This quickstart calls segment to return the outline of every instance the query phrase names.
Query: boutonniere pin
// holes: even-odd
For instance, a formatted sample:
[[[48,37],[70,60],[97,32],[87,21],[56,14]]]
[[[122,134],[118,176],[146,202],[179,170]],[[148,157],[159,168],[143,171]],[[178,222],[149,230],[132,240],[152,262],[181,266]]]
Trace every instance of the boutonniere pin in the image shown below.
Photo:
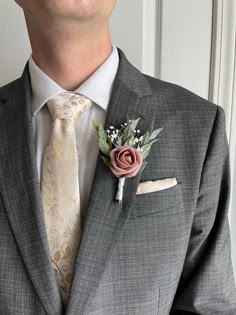
[[[157,137],[163,128],[155,129],[157,130],[148,131],[144,134],[142,136],[137,128],[137,125],[140,118],[133,120],[129,120],[118,129],[111,125],[108,130],[104,130],[103,126],[93,119],[93,128],[97,137],[99,147],[102,154],[100,156],[111,171],[118,179],[118,188],[116,196],[116,201],[118,204],[122,204],[123,194],[123,189],[126,178],[135,176],[143,170],[147,164],[145,160],[149,153],[152,145],[154,142],[158,141]]]

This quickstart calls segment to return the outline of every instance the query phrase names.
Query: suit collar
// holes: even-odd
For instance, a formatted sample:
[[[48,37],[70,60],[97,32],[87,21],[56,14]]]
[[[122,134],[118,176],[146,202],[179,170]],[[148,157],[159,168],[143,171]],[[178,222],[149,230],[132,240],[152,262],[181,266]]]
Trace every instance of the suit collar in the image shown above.
[[[129,62],[121,49],[118,48],[118,52],[120,57],[120,62],[116,78],[116,84],[119,81],[123,83],[126,89],[133,93],[138,97],[136,98],[141,98],[152,94],[152,92],[151,88],[149,84],[142,73]]]
[[[16,241],[33,284],[47,314],[61,314],[62,308],[58,289],[52,271],[44,221],[40,188],[37,170],[32,128],[31,89],[28,71],[28,64],[26,64],[22,77],[12,84],[10,90],[6,89],[4,97],[5,101],[0,108],[0,112],[5,118],[1,128],[2,144],[0,148],[0,189],[3,201]],[[83,221],[81,242],[77,255],[74,276],[66,314],[71,315],[76,313],[83,314],[89,301],[94,295],[118,240],[124,228],[137,188],[141,175],[126,180],[124,189],[123,206],[117,206],[114,202],[117,186],[117,180],[99,157],[98,159],[91,192],[85,217]],[[132,119],[141,117],[139,128],[141,132],[145,132],[153,118],[151,108],[143,99],[152,93],[151,89],[143,75],[128,62],[121,50],[119,50],[120,62],[116,78],[114,82],[112,96],[108,107],[105,128],[111,125],[118,126],[127,120],[127,115]]]

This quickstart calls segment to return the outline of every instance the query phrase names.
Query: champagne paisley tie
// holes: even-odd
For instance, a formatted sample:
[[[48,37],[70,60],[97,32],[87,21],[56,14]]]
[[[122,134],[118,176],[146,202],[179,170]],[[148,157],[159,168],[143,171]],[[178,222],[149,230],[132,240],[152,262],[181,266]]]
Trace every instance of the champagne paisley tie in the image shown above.
[[[83,96],[68,92],[64,92],[50,99],[47,103],[48,108],[53,120],[51,134],[49,141],[44,153],[41,186],[43,207],[48,241],[51,257],[52,266],[61,295],[63,303],[66,304],[68,299],[73,273],[75,258],[79,244],[81,231],[80,216],[80,204],[78,174],[78,154],[76,144],[74,121],[79,119],[84,112],[91,107],[92,102]]]

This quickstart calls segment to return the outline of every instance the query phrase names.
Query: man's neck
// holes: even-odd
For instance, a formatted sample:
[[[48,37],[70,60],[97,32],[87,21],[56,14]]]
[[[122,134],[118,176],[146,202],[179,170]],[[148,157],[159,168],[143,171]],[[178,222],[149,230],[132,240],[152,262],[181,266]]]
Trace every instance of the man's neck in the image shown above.
[[[72,91],[79,87],[107,58],[110,54],[112,50],[112,46],[109,32],[109,28],[104,26],[104,28],[99,30],[93,30],[77,32],[68,32],[56,29],[49,32],[41,31],[31,28],[31,32],[29,34],[31,42],[33,58],[38,66],[53,80],[60,86],[66,90]]]

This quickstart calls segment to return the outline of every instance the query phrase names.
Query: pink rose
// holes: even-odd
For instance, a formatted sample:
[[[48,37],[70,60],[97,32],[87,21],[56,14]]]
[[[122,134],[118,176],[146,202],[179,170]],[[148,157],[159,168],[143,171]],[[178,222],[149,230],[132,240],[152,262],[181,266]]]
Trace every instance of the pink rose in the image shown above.
[[[121,146],[121,147],[113,149],[110,153],[111,166],[111,170],[115,176],[120,177],[132,177],[136,175],[141,167],[143,159],[142,155],[137,149],[127,146]]]

